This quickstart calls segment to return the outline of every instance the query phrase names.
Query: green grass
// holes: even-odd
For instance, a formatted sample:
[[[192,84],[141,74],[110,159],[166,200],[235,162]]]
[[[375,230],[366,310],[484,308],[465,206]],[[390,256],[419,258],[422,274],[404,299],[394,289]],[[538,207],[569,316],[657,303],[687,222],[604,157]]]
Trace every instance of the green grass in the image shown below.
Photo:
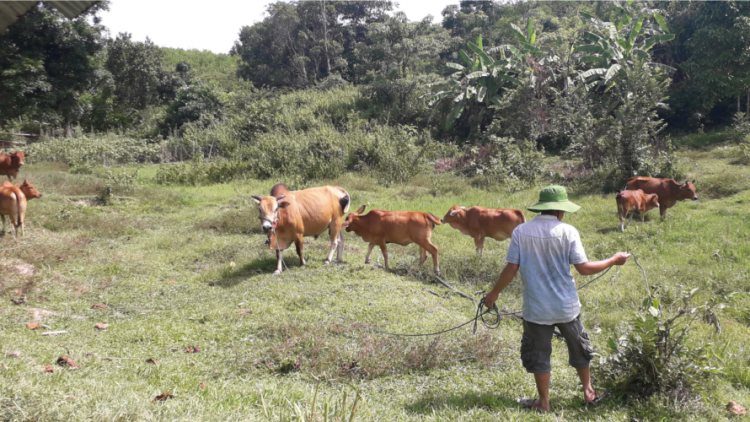
[[[729,420],[724,405],[730,400],[750,405],[750,321],[743,315],[723,315],[724,330],[721,336],[698,324],[690,341],[711,346],[725,371],[703,393],[702,401],[684,409],[666,405],[660,400],[628,405],[614,398],[593,410],[582,409],[582,393],[563,342],[554,341],[552,395],[554,414],[542,417],[521,411],[514,398],[535,395],[533,379],[523,371],[519,356],[521,325],[517,319],[506,319],[496,331],[481,328],[475,337],[468,328],[433,339],[399,339],[361,330],[362,324],[398,332],[429,332],[459,324],[474,316],[473,305],[431,282],[432,265],[417,266],[417,248],[389,245],[392,271],[363,263],[367,244],[347,233],[344,264],[323,266],[329,239],[307,239],[308,266],[301,268],[292,249],[285,254],[290,269],[279,277],[270,275],[276,263],[259,230],[256,210],[235,193],[265,194],[277,180],[196,187],[163,187],[152,182],[157,166],[143,167],[135,190],[108,207],[92,205],[104,182],[98,175],[74,175],[57,163],[26,166],[22,176],[32,181],[45,196],[28,204],[26,237],[16,244],[8,234],[0,240],[0,420],[287,420],[299,409],[309,414],[315,393],[318,421],[326,403],[341,415],[350,414],[357,389],[362,391],[355,420],[527,420],[622,421],[634,417],[646,420]],[[668,298],[677,297],[681,287],[699,287],[701,298],[730,291],[749,291],[750,245],[747,205],[750,200],[747,166],[731,166],[732,157],[694,156],[685,151],[681,157],[698,189],[699,201],[678,203],[661,222],[655,210],[620,234],[613,195],[573,196],[584,209],[564,220],[579,228],[589,259],[601,259],[623,249],[636,252],[652,283]],[[324,182],[344,186],[353,196],[353,207],[430,211],[441,217],[453,205],[524,208],[536,200],[537,188],[511,194],[475,190],[454,176],[420,176],[407,184],[384,188],[371,179],[348,175]],[[639,308],[646,291],[638,268],[628,263],[581,292],[585,324],[598,351],[605,351],[607,340],[622,333],[623,323]],[[483,259],[475,258],[473,240],[446,226],[438,226],[434,234],[444,278],[469,294],[490,288],[502,267],[507,244],[488,240]],[[521,287],[518,279],[500,296],[499,305],[514,310],[521,306]],[[730,190],[704,196],[701,185],[707,179],[716,185],[729,174],[735,175]],[[47,337],[24,327],[35,318],[53,330],[68,330],[68,334]],[[77,370],[61,369],[54,361],[66,353],[82,366]],[[20,288],[27,296],[24,305],[10,303]],[[176,398],[155,404],[154,396],[170,391]],[[18,273],[20,263],[34,265],[33,275]],[[95,331],[94,323],[109,323],[108,331]],[[201,353],[184,353],[187,346],[199,346]],[[90,309],[95,302],[109,305],[107,310]],[[44,373],[44,365],[54,365],[56,373]],[[347,393],[347,411],[340,410]],[[677,307],[667,299],[662,306]]]
[[[705,132],[685,134],[680,136],[675,139],[675,146],[681,146],[691,148],[700,148],[709,147],[715,144],[721,143],[727,141],[727,129],[722,130],[716,130]]]

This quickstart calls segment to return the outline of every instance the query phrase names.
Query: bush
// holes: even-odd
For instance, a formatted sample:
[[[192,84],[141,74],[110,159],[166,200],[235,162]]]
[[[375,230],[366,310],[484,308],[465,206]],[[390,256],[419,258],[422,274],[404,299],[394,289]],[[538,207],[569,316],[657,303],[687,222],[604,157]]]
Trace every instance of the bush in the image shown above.
[[[595,368],[595,375],[609,388],[632,400],[647,398],[657,394],[673,398],[675,402],[684,402],[689,399],[717,372],[717,368],[711,368],[707,352],[701,348],[688,344],[691,327],[699,319],[715,327],[717,333],[721,333],[721,325],[716,313],[727,307],[727,303],[740,295],[732,294],[721,297],[713,297],[703,305],[697,306],[691,304],[698,289],[683,292],[677,311],[670,317],[663,315],[660,305],[660,300],[648,298],[644,303],[644,312],[636,314],[630,322],[627,333],[619,338],[607,341],[612,354],[599,360],[601,365]]]
[[[437,146],[427,135],[418,133],[414,128],[381,126],[373,127],[362,123],[348,125],[343,132],[330,125],[323,125],[307,131],[288,134],[274,132],[259,134],[250,145],[243,145],[231,159],[205,162],[200,154],[195,155],[190,163],[165,166],[157,172],[157,182],[164,184],[196,184],[219,183],[242,177],[279,180],[290,186],[300,187],[311,181],[336,178],[344,174],[347,170],[371,173],[380,183],[388,185],[407,181],[420,172],[429,170],[429,160],[437,154]]]
[[[109,133],[102,136],[82,135],[72,138],[59,138],[43,140],[26,147],[26,152],[30,153],[30,161],[34,162],[51,161],[62,162],[68,164],[72,172],[90,172],[91,168],[100,165],[104,166],[116,164],[147,163],[160,162],[161,146],[157,144],[150,144],[144,140]]]
[[[489,144],[481,147],[471,147],[467,153],[459,160],[457,173],[472,178],[472,185],[483,188],[487,188],[501,184],[514,189],[535,182],[542,173],[544,154],[536,149],[535,143],[530,141],[517,141],[511,138],[500,138],[493,135],[488,137]]]
[[[164,120],[161,125],[161,134],[166,137],[171,134],[179,133],[183,126],[188,123],[192,123],[200,127],[206,127],[215,120],[222,118],[224,113],[225,101],[219,92],[209,86],[202,84],[197,84],[180,88],[174,101],[168,106]]]
[[[203,160],[200,156],[196,155],[191,161],[167,165],[162,165],[156,173],[155,179],[159,184],[168,185],[190,185],[194,186],[211,184],[216,183],[223,183],[240,178],[246,175],[253,175],[247,165],[238,161],[222,160],[207,162]]]

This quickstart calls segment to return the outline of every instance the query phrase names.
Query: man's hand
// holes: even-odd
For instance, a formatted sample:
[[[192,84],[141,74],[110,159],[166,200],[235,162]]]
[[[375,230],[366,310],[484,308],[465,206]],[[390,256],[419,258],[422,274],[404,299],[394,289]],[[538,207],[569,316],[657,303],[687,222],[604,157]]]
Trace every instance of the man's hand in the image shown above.
[[[495,293],[491,291],[484,297],[485,304],[489,309],[493,308],[497,299],[499,295],[499,293]]]
[[[623,252],[619,252],[617,253],[611,257],[612,261],[612,265],[623,265],[627,262],[631,255],[628,253]]]

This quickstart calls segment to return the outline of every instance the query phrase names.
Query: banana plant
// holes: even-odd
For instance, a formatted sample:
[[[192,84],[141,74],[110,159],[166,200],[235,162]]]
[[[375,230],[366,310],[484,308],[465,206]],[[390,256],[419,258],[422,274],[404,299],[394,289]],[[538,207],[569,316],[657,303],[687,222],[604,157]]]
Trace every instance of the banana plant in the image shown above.
[[[473,57],[463,50],[458,52],[465,64],[447,63],[447,67],[456,70],[448,79],[446,83],[437,84],[432,86],[434,92],[429,95],[428,104],[432,107],[444,100],[451,100],[453,104],[452,108],[446,119],[446,127],[450,127],[463,111],[467,103],[472,100],[485,106],[499,103],[505,89],[522,84],[516,77],[518,73],[516,56],[509,58],[501,51],[501,58],[497,60],[491,59],[484,50],[481,34],[476,43],[468,42],[468,46]]]
[[[604,22],[589,14],[580,11],[579,16],[607,35],[601,36],[593,32],[584,31],[580,42],[574,46],[574,50],[586,54],[579,58],[579,63],[584,65],[589,64],[596,66],[580,73],[579,78],[590,86],[603,86],[605,93],[617,85],[616,76],[623,74],[624,66],[634,66],[638,63],[646,67],[672,72],[677,70],[669,66],[651,61],[649,50],[660,42],[673,40],[675,36],[669,32],[666,20],[657,12],[645,9],[643,14],[632,11],[630,7],[632,0],[628,0],[626,7],[616,3],[620,16],[613,22]],[[652,16],[656,23],[649,20]]]

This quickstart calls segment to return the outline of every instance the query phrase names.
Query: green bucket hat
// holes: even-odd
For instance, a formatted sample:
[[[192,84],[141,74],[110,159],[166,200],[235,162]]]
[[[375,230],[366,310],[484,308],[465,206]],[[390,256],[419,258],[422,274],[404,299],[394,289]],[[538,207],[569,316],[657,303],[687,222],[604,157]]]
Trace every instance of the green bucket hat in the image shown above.
[[[581,207],[569,201],[567,197],[567,193],[565,188],[561,186],[552,185],[543,189],[540,193],[538,202],[532,206],[528,208],[529,211],[536,212],[551,210],[556,210],[574,213],[578,211]]]

